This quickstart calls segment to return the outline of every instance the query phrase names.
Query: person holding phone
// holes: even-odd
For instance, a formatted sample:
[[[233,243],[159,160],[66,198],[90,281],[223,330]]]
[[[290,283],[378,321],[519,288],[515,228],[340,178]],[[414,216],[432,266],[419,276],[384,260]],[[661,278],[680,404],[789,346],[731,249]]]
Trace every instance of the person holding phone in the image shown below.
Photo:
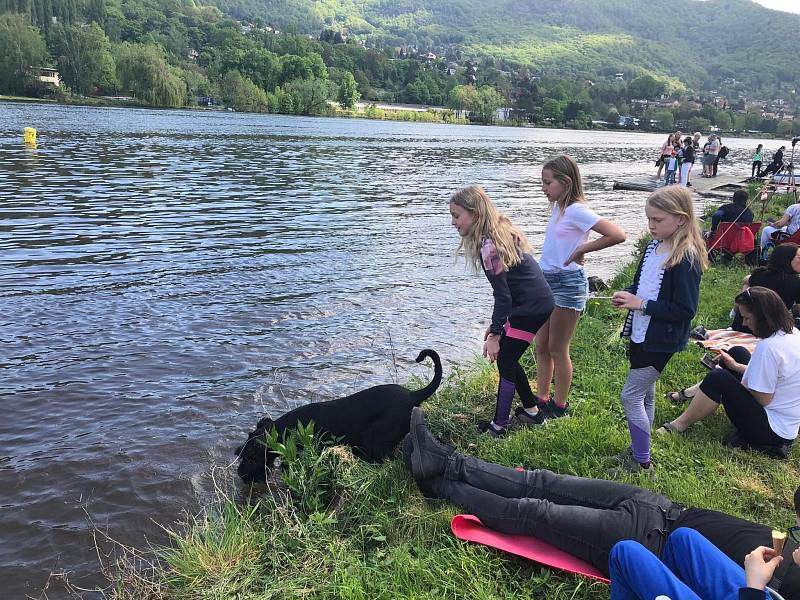
[[[800,333],[794,326],[794,320],[777,292],[755,285],[735,297],[737,309],[746,325],[760,338],[752,355],[741,346],[720,352],[720,365],[704,378],[686,410],[675,419],[664,424],[656,434],[685,433],[690,426],[714,413],[722,405],[735,428],[734,434],[725,439],[727,445],[738,447],[752,447],[776,458],[788,458],[790,446],[797,437],[800,426]]]

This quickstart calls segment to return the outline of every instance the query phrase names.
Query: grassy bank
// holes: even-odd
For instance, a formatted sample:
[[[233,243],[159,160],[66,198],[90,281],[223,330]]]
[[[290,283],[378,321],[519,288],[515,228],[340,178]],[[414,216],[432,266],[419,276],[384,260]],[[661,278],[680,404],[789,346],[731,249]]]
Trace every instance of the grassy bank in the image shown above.
[[[141,560],[117,564],[108,596],[118,600],[175,598],[256,600],[297,598],[363,600],[376,598],[465,599],[514,598],[583,599],[609,598],[607,586],[568,576],[486,548],[462,543],[450,535],[449,520],[458,510],[448,503],[423,500],[399,456],[381,466],[355,460],[346,448],[331,447],[303,455],[292,475],[291,494],[282,487],[249,503],[242,501],[231,472],[223,473],[229,487],[215,504],[176,533],[171,547],[157,552],[154,569],[142,569]],[[538,428],[516,429],[504,440],[483,439],[476,434],[475,424],[492,413],[497,380],[495,367],[482,362],[452,371],[436,396],[424,404],[433,432],[462,450],[494,462],[605,479],[608,467],[606,458],[625,447],[629,439],[619,396],[627,371],[625,344],[619,337],[624,313],[613,309],[607,300],[591,300],[572,344],[576,378],[571,396],[573,415]],[[682,436],[656,437],[652,446],[658,480],[630,479],[688,505],[716,509],[782,529],[793,522],[791,495],[800,482],[797,449],[791,461],[776,461],[754,453],[724,448],[719,442],[731,426],[722,411]],[[702,279],[701,302],[695,322],[711,328],[728,325],[730,305],[746,271],[742,266],[710,269]],[[695,382],[707,372],[698,362],[702,351],[693,346],[673,358],[660,380],[656,424],[675,417],[681,411],[664,400],[663,393]],[[616,289],[631,282],[633,266],[629,264],[611,285]],[[531,351],[526,354],[528,373],[536,376]],[[789,198],[775,201],[776,215]]]

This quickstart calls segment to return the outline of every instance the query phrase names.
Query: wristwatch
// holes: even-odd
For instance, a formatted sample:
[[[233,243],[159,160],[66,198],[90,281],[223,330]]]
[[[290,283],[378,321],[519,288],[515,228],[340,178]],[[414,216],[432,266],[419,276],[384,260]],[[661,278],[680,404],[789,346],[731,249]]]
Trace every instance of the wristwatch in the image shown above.
[[[639,310],[643,315],[646,314],[646,308],[648,301],[649,300],[644,300],[641,305]]]

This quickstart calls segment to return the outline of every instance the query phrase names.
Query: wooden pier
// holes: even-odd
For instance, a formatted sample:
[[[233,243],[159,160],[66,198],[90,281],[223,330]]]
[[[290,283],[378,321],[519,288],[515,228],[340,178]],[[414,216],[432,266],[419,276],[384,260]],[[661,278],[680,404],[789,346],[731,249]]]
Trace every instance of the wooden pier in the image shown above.
[[[747,179],[740,176],[722,175],[711,178],[703,178],[698,175],[690,178],[690,190],[704,197],[730,198],[736,189],[745,188],[747,184]],[[663,179],[658,180],[653,176],[638,176],[619,180],[614,182],[613,189],[618,190],[628,190],[652,192],[664,185]]]

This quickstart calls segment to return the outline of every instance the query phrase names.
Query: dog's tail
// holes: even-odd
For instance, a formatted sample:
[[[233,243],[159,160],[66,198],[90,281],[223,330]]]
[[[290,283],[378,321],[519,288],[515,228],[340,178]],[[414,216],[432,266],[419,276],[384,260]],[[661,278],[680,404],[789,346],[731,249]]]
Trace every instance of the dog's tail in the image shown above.
[[[434,364],[434,376],[430,383],[422,389],[411,392],[411,399],[414,406],[419,406],[423,401],[429,397],[436,391],[440,384],[442,379],[442,367],[439,355],[434,350],[426,349],[419,353],[416,362],[422,362],[426,357],[431,359]]]

